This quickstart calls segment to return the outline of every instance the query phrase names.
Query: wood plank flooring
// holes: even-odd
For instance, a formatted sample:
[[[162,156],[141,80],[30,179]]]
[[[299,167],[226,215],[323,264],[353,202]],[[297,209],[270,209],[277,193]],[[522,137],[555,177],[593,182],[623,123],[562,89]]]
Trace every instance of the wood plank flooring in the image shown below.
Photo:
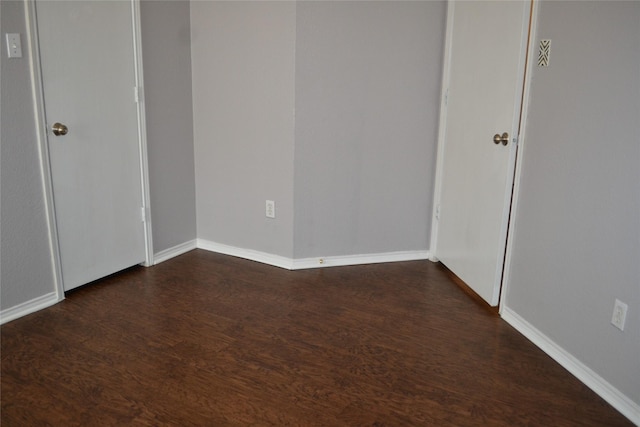
[[[196,250],[151,268],[137,267],[69,293],[62,303],[1,326],[1,426],[109,426],[114,425],[195,426],[625,426],[631,423],[497,316],[462,291],[441,265],[426,261],[295,271],[285,270],[227,256]]]

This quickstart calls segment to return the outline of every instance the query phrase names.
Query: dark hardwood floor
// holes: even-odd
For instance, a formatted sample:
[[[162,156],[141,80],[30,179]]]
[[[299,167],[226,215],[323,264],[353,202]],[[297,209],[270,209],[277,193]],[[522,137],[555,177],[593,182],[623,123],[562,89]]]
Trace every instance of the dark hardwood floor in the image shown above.
[[[69,293],[64,302],[1,327],[1,426],[108,426],[112,425],[237,426],[285,425],[308,426],[620,426],[632,424],[497,316],[458,288],[441,265],[423,261],[298,271],[290,271],[217,254],[196,250],[151,268],[137,267]]]

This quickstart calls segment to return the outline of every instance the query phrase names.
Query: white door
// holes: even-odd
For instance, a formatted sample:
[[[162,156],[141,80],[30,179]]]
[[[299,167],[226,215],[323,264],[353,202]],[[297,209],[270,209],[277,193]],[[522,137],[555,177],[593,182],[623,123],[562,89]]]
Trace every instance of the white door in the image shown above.
[[[126,1],[44,1],[36,1],[36,8],[44,93],[45,114],[47,123],[54,201],[64,288],[68,290],[145,261],[145,238],[141,212],[143,199],[138,131],[137,106],[134,98],[135,74],[132,5]],[[56,122],[68,127],[67,135],[55,135],[52,128]]]
[[[450,1],[448,25],[453,25],[448,33],[449,75],[448,95],[444,112],[446,119],[440,177],[440,195],[435,256],[492,306],[498,305],[504,258],[517,143],[512,139],[518,135],[530,10],[530,1]],[[505,133],[504,143],[494,143],[494,135],[501,137]]]

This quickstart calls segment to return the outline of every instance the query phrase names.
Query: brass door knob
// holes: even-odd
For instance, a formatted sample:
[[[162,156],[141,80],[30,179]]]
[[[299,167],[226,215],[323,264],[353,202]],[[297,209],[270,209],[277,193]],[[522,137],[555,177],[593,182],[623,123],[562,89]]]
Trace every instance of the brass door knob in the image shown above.
[[[57,122],[53,124],[52,129],[53,134],[57,136],[62,136],[67,134],[68,133],[68,129],[66,125]]]
[[[501,135],[499,134],[495,134],[493,138],[493,141],[496,145],[501,143],[506,146],[508,144],[509,140],[509,136],[507,132],[505,132]]]

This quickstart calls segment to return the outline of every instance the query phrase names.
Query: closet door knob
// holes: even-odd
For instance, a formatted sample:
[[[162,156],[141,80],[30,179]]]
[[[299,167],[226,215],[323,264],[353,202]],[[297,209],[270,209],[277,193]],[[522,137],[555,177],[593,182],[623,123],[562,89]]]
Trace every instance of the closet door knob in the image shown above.
[[[493,138],[493,141],[496,145],[501,143],[506,146],[508,144],[509,140],[509,136],[507,132],[505,132],[501,135],[499,134],[495,134]]]
[[[66,125],[57,122],[53,124],[52,129],[53,134],[57,136],[63,136],[67,134],[68,133],[68,129]]]

